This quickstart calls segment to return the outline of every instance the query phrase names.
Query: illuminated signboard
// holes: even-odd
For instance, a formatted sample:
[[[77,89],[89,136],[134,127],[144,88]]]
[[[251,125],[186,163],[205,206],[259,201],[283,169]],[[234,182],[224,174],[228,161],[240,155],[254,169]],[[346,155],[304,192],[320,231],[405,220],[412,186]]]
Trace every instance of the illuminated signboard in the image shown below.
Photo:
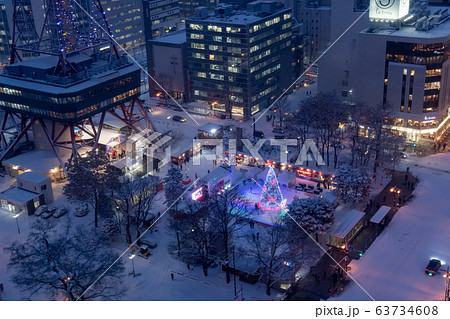
[[[203,186],[200,186],[200,187],[193,191],[191,195],[192,200],[198,201],[199,200],[203,197],[204,193],[203,195]]]
[[[402,18],[409,13],[409,4],[410,0],[370,0],[369,18],[372,20],[379,21],[394,21]]]

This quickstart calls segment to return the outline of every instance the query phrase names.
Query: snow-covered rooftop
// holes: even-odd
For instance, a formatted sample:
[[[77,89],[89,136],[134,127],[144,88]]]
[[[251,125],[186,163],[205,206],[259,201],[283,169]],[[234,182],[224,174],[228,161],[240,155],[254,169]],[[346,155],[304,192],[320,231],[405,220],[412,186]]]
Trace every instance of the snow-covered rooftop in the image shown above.
[[[287,11],[292,10],[282,6],[278,6],[272,9],[272,12],[264,12],[261,10],[257,11],[243,10],[233,11],[228,15],[223,15],[212,13],[207,17],[200,19],[202,21],[218,23],[225,23],[228,25],[241,25],[243,26],[255,23],[262,20],[266,19],[271,16],[279,13],[283,11]],[[254,4],[259,2],[263,3],[266,2],[266,4],[272,3],[272,1],[253,1]],[[197,18],[190,17],[194,22]]]
[[[202,183],[206,183],[212,181],[219,181],[223,178],[231,173],[230,169],[228,169],[223,166],[219,166],[206,175],[202,177],[200,182]]]
[[[381,222],[384,217],[388,214],[391,209],[390,207],[386,206],[381,206],[376,213],[370,220],[370,222],[375,223],[377,224]]]
[[[340,238],[345,238],[345,237],[356,225],[365,215],[365,213],[360,211],[354,210],[353,210],[346,214],[346,215],[340,224],[336,227],[331,234],[332,236]]]
[[[21,189],[17,187],[12,187],[0,193],[0,198],[10,201],[14,203],[24,204],[38,196],[38,194],[25,190]]]
[[[34,79],[27,77],[19,77],[12,75],[5,74],[0,74],[0,86],[10,87],[11,86],[30,90],[31,89],[53,95],[58,94],[70,94],[78,92],[82,90],[90,88],[96,85],[112,79],[112,78],[122,76],[133,72],[139,70],[138,66],[134,64],[130,64],[119,69],[110,70],[106,72],[99,69],[99,72],[89,77],[81,78],[79,81],[67,83],[69,85],[59,84],[52,82]]]
[[[185,29],[170,33],[166,35],[161,36],[151,40],[152,43],[159,44],[178,44],[178,45],[182,44],[186,42],[186,31]]]
[[[58,160],[54,154],[48,151],[39,150],[37,151],[32,151],[25,153],[19,155],[8,159],[3,161],[2,163],[20,167],[24,169],[29,169],[34,172],[46,175],[51,169],[61,166]]]
[[[26,172],[17,176],[17,180],[30,181],[36,183],[40,183],[51,180],[50,179],[50,178],[46,176],[32,172]]]

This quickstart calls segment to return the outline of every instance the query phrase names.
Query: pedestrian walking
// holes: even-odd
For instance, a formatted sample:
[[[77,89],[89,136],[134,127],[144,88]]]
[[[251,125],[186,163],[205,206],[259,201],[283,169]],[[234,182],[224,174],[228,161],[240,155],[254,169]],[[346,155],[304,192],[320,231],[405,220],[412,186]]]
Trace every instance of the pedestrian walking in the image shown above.
[[[171,278],[173,282],[174,279],[174,275],[175,274],[171,273]]]
[[[197,181],[198,177],[197,173],[195,173],[195,174],[195,178]]]
[[[386,196],[383,196],[383,203],[387,202],[386,201]]]
[[[408,165],[406,172],[409,172],[409,167]]]
[[[190,264],[188,262],[187,267],[187,269],[190,270],[191,268],[190,269]]]

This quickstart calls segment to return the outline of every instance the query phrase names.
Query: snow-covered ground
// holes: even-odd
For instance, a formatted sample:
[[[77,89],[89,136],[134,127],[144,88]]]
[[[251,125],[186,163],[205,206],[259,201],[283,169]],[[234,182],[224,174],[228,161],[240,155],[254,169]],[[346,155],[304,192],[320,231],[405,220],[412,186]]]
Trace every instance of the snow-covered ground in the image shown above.
[[[446,263],[441,269],[441,275],[450,263],[450,205],[449,196],[450,174],[450,153],[445,153],[422,158],[410,157],[402,165],[403,170],[409,167],[411,172],[419,178],[420,182],[414,192],[414,198],[400,209],[392,221],[359,261],[354,261],[350,264],[351,268],[350,273],[365,290],[376,300],[442,300],[444,295],[445,279],[442,275],[431,277],[427,276],[424,271],[430,258],[437,258]],[[336,300],[370,300],[369,296],[355,283],[351,282]]]

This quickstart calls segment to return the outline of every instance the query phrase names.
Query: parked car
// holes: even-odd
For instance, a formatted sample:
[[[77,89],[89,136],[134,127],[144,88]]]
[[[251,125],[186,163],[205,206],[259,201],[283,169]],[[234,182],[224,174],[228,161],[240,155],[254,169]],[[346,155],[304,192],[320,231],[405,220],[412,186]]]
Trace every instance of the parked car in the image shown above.
[[[221,114],[219,118],[222,119],[226,119],[226,115],[225,114]]]
[[[66,208],[59,208],[53,215],[54,218],[59,218],[65,215],[68,211]]]
[[[43,219],[47,219],[53,216],[54,213],[52,211],[48,211],[44,213],[41,215],[42,220]]]
[[[301,186],[295,186],[295,189],[299,191],[304,191],[304,188]]]
[[[48,206],[46,205],[42,205],[38,207],[34,213],[34,215],[38,217],[42,215],[44,213],[48,211]]]
[[[258,130],[254,132],[254,136],[260,138],[264,138],[265,134],[264,136],[264,132],[260,131],[259,132]]]
[[[140,240],[141,246],[143,245],[147,246],[151,249],[153,249],[157,247],[157,242],[148,238],[141,238]]]
[[[82,205],[77,207],[76,207],[74,211],[74,215],[77,217],[83,217],[87,215],[89,211],[87,205]]]
[[[441,266],[441,261],[437,259],[431,259],[428,264],[425,270],[425,272],[428,276],[432,276],[436,275],[439,270]]]
[[[272,131],[274,133],[283,134],[285,133],[283,129],[280,127],[274,127]]]
[[[280,135],[281,134],[276,134],[274,137],[274,139],[286,139],[287,137],[286,136],[282,134]]]
[[[47,219],[53,216],[53,215],[57,210],[57,208],[53,207],[48,207],[47,211],[42,214],[40,218]]]
[[[183,117],[179,115],[174,115],[172,118],[173,121],[184,122],[186,122],[186,118]]]

